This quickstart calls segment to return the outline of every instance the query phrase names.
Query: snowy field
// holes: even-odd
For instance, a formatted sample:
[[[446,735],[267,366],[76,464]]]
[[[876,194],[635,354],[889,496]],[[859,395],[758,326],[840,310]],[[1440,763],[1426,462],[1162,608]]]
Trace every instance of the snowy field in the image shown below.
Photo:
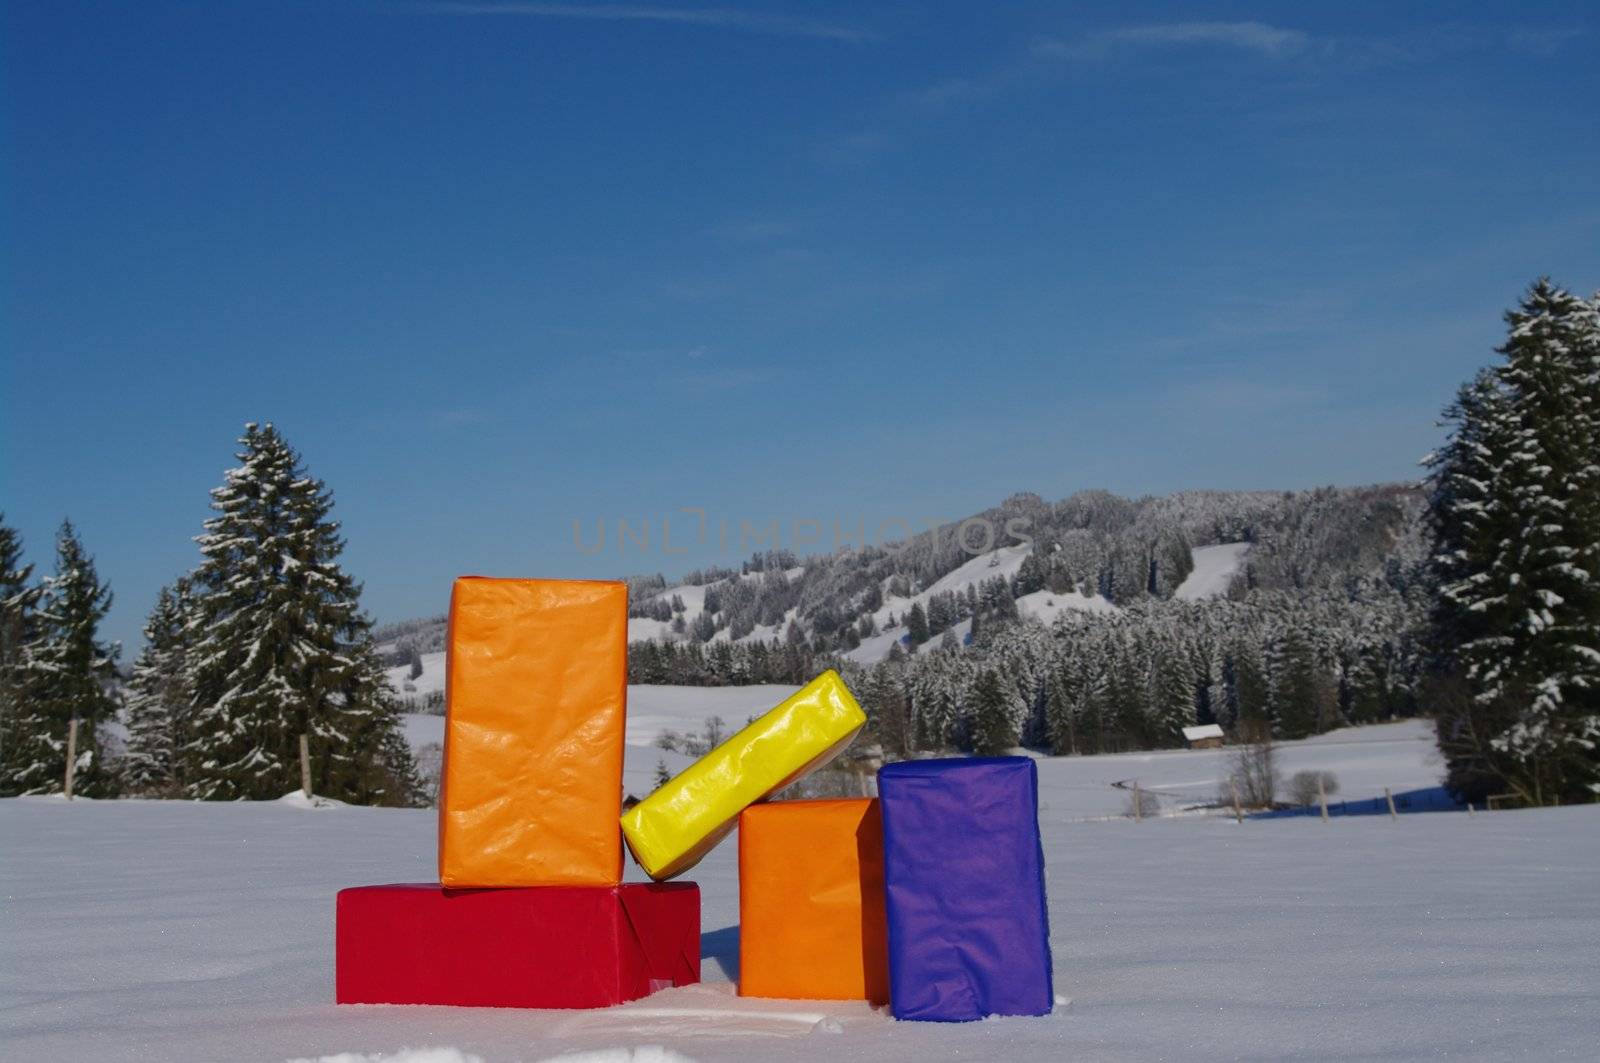
[[[1042,812],[1066,819],[1089,819],[1121,814],[1128,808],[1128,789],[1135,780],[1160,803],[1162,813],[1177,814],[1192,806],[1213,802],[1229,772],[1228,750],[1171,750],[1085,757],[1039,757]],[[1299,770],[1313,769],[1334,772],[1341,788],[1336,800],[1381,797],[1386,786],[1396,793],[1437,786],[1443,773],[1428,721],[1415,720],[1343,730],[1280,746],[1279,767],[1286,779]],[[629,792],[642,797],[651,790],[658,760],[675,774],[693,759],[661,751],[651,744],[663,730],[699,731],[708,715],[722,716],[730,732],[743,726],[749,717],[768,710],[799,688],[775,684],[717,688],[634,685],[629,687],[625,782]],[[443,739],[443,716],[407,715],[407,734],[414,748]]]
[[[738,962],[736,842],[725,842],[691,876],[704,890],[704,983],[610,1010],[579,1013],[332,1006],[333,893],[347,884],[429,880],[434,874],[435,820],[432,812],[255,804],[0,800],[0,893],[5,896],[0,977],[0,1055],[17,1060],[271,1060],[445,1045],[490,1060],[540,1060],[580,1052],[662,1045],[692,1060],[1156,1059],[1593,1058],[1600,1030],[1600,808],[1320,820],[1245,821],[1213,817],[1095,820],[1122,810],[1127,798],[1109,783],[1134,777],[1159,792],[1211,791],[1221,756],[1209,751],[1043,760],[1041,800],[1058,994],[1068,1000],[1052,1016],[953,1026],[898,1023],[863,1004],[756,1001],[732,995]],[[1417,723],[1334,733],[1284,750],[1285,770],[1314,765],[1339,772],[1348,796],[1434,782],[1438,776]]]

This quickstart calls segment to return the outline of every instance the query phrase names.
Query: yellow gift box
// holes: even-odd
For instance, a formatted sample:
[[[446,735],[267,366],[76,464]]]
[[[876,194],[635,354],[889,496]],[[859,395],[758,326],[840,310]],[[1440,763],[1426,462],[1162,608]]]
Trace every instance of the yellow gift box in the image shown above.
[[[690,869],[734,828],[742,810],[821,767],[843,751],[866,722],[866,716],[838,674],[828,669],[796,693],[735,734],[621,816],[622,833],[636,861],[652,879],[665,880]]]

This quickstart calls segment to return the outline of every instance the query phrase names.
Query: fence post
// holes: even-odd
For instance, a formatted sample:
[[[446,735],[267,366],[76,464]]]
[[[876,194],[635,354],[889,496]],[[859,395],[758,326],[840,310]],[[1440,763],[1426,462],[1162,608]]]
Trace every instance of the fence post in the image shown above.
[[[1325,789],[1324,779],[1322,773],[1318,771],[1317,778],[1317,782],[1318,796],[1322,820],[1326,823],[1330,820]]]
[[[64,796],[66,800],[71,800],[73,796],[73,791],[76,755],[77,735],[79,723],[78,717],[74,714],[69,721],[64,779]]]
[[[304,796],[309,799],[312,795],[311,776],[309,757],[308,735],[303,731],[299,736],[299,751],[302,789]]]
[[[1137,779],[1135,779],[1133,789],[1133,798],[1135,819],[1137,823],[1142,821],[1142,800],[1140,786]]]
[[[1392,820],[1397,820],[1397,813],[1390,787],[1385,787],[1384,791],[1389,813]]]

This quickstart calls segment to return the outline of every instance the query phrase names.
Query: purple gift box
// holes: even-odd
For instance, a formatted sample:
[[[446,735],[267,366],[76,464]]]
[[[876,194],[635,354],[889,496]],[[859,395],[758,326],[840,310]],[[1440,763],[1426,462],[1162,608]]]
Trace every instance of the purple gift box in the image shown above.
[[[886,765],[877,774],[883,825],[891,1010],[896,1019],[968,1021],[991,1015],[1043,1015],[1053,1008],[1053,990],[1042,852],[1037,821],[1037,770],[1032,760],[1022,757],[916,760]]]

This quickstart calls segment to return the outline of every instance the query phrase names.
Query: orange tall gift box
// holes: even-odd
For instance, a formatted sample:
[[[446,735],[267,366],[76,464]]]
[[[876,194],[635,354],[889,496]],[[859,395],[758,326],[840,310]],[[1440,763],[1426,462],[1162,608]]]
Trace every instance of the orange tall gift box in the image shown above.
[[[622,880],[622,846],[619,827],[624,749],[627,617],[627,585],[616,582],[463,577],[454,583],[450,610],[446,721],[439,826],[439,881],[444,887],[613,886]]]

